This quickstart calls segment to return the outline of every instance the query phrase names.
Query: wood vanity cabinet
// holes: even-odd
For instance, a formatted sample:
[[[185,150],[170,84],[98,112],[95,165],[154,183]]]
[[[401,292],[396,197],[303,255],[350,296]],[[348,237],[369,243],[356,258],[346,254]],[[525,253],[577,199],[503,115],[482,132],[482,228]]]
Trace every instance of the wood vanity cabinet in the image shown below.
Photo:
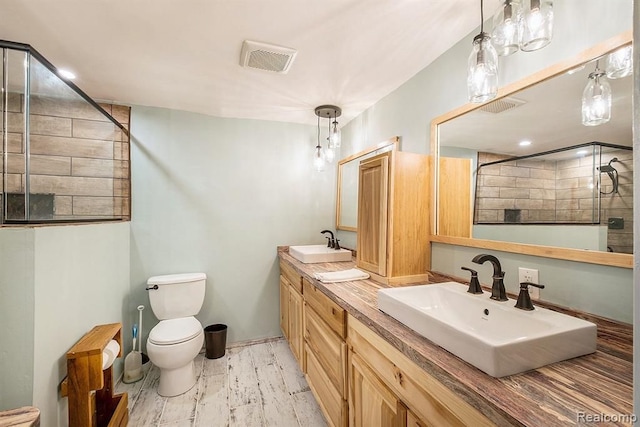
[[[349,377],[350,387],[349,403],[350,411],[350,427],[401,427],[406,425],[406,409],[402,403],[362,360],[356,353],[350,353],[350,373]]]
[[[347,342],[350,348],[350,379],[349,411],[352,422],[351,427],[362,426],[385,426],[394,427],[408,425],[412,427],[445,426],[490,426],[494,425],[482,413],[464,401],[452,391],[355,318],[349,315],[348,322]]]
[[[280,262],[280,325],[284,335],[288,341],[293,354],[304,372],[303,345],[303,308],[302,285],[302,276],[290,267],[282,262]]]
[[[341,307],[324,294],[308,280],[303,279],[303,292],[305,304],[304,313],[304,348],[306,364],[306,378],[329,424],[335,427],[347,426],[348,422],[347,383],[347,348],[344,339],[346,335],[346,313]]]
[[[373,278],[384,283],[397,284],[427,280],[430,259],[429,230],[430,225],[429,212],[429,184],[430,156],[397,151],[389,151],[360,162],[359,172],[357,253],[356,260],[357,266],[371,273]]]

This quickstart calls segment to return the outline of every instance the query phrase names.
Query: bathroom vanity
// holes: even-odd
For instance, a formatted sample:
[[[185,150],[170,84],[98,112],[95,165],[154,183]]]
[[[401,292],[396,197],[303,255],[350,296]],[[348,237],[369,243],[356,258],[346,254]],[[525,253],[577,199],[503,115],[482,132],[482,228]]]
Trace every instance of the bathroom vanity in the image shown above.
[[[294,330],[304,330],[302,339],[291,336],[292,317],[288,312],[288,333],[283,329],[292,347],[301,347],[299,362],[330,426],[375,426],[504,425],[559,425],[586,424],[585,415],[616,414],[629,416],[632,412],[632,326],[584,314],[570,313],[596,323],[598,327],[598,352],[589,355],[552,364],[520,374],[499,378],[491,377],[423,337],[377,309],[377,290],[390,286],[370,280],[335,283],[321,283],[313,278],[314,273],[354,268],[354,262],[303,264],[289,255],[286,248],[278,248],[282,278],[301,283],[302,313],[296,312]],[[431,282],[447,281],[451,279],[432,275]],[[281,293],[281,310],[291,309],[292,304],[284,304]]]

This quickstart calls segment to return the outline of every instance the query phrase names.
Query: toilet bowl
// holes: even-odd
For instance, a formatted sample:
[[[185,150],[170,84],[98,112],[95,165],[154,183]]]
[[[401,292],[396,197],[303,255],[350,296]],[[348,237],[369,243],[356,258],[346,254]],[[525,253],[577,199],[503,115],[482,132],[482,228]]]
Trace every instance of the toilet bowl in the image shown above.
[[[151,277],[147,282],[149,292],[150,304],[155,315],[160,321],[150,332],[147,341],[147,351],[150,361],[160,369],[160,376],[158,392],[161,396],[170,397],[185,393],[195,385],[197,379],[197,375],[194,364],[194,360],[203,346],[204,338],[203,328],[199,321],[193,316],[200,311],[204,299],[206,275],[202,273],[183,274]]]

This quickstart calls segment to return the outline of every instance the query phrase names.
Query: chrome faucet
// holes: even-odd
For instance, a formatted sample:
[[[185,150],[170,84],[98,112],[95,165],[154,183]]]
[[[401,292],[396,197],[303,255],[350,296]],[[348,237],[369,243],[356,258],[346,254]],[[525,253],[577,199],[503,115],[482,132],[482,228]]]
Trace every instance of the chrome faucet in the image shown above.
[[[489,298],[499,301],[506,301],[508,300],[503,280],[504,278],[504,271],[502,271],[501,265],[499,261],[495,256],[487,254],[480,254],[472,259],[472,262],[479,264],[482,264],[488,261],[492,263],[494,271],[493,274],[493,280],[491,297]]]
[[[325,235],[323,234],[329,233],[331,237],[324,237],[328,239],[327,247],[332,248],[336,250],[340,250],[341,248],[339,244],[339,240],[335,238],[333,232],[329,230],[324,230],[320,232],[322,233],[321,234]]]

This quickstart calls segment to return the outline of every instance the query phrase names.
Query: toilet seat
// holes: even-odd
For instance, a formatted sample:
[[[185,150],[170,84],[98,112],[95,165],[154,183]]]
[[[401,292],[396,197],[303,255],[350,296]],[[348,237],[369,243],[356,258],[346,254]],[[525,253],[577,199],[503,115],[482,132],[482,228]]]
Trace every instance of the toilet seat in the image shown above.
[[[198,320],[194,317],[186,317],[184,318],[170,319],[161,321],[150,331],[149,338],[149,342],[158,345],[169,345],[176,344],[191,340],[199,335],[203,330],[202,326]]]

